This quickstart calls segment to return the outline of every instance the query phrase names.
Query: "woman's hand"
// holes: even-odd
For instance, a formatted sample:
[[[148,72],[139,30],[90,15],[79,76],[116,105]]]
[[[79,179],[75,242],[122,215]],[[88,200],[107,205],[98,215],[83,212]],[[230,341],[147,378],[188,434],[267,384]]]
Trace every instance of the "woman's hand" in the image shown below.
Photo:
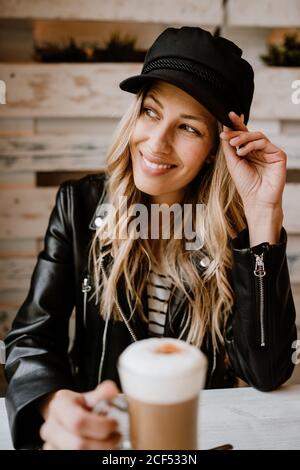
[[[279,148],[272,144],[268,138],[261,132],[249,132],[243,121],[243,115],[240,117],[233,112],[229,112],[229,116],[236,131],[223,125],[223,131],[220,135],[222,144],[226,159],[228,169],[244,204],[245,213],[256,208],[264,209],[281,207],[283,191],[286,179],[286,154]],[[236,146],[242,146],[237,151]]]
[[[100,399],[112,399],[120,392],[113,381],[106,381],[102,383],[93,391],[81,394],[68,390],[60,390],[54,394],[47,408],[46,419],[40,430],[40,435],[44,442],[43,449],[48,450],[60,449],[65,450],[107,450],[116,448],[120,440],[121,436],[117,431],[118,424],[116,420],[104,415],[98,415],[92,412],[92,409]]]

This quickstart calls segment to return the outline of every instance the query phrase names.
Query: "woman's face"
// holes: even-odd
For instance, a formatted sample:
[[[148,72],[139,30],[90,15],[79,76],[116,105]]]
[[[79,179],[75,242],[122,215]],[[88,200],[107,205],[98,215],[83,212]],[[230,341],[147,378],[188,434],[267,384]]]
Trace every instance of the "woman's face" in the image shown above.
[[[207,157],[211,154],[216,138],[216,120],[204,106],[179,88],[166,82],[158,81],[147,93],[142,104],[141,111],[132,134],[129,144],[131,155],[135,185],[141,191],[151,196],[151,202],[172,204],[181,201],[186,187],[194,179],[201,169]]]

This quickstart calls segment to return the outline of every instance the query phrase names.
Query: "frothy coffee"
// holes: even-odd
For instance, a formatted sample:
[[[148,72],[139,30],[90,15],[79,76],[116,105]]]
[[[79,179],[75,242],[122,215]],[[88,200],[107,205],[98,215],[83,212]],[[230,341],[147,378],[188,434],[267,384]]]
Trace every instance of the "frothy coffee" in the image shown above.
[[[197,449],[197,412],[199,392],[204,386],[207,359],[199,349],[183,341],[171,338],[151,338],[131,344],[120,356],[118,366],[122,387],[127,397],[129,405],[132,447],[136,449]]]
[[[131,437],[132,447],[136,449],[144,449],[193,450],[197,449],[197,426],[198,396],[186,401],[169,404],[153,404],[139,401],[129,397],[128,402],[130,413]]]

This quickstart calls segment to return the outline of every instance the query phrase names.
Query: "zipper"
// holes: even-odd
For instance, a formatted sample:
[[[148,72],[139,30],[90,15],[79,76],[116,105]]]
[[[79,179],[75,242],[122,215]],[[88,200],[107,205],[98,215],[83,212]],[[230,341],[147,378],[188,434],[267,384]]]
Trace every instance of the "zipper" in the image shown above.
[[[99,368],[98,373],[98,383],[102,382],[101,381],[103,369],[105,353],[106,349],[106,343],[108,324],[109,317],[107,316],[105,323],[104,334],[103,332],[102,343],[102,351]],[[117,298],[114,300],[116,301],[116,305],[121,316],[134,342],[137,342],[137,338],[127,320],[120,306]],[[103,256],[100,261],[100,266],[101,272],[105,275],[104,271],[103,262]]]
[[[83,321],[85,328],[86,326],[86,321],[87,303],[87,296],[91,289],[90,280],[90,276],[87,274],[84,278],[82,284],[83,302]]]
[[[120,306],[117,298],[116,297],[115,301],[119,312],[123,320],[126,325],[127,329],[128,329],[131,336],[134,341],[137,342],[137,340],[136,336],[131,327]],[[103,258],[101,258],[100,263],[100,268],[103,274],[105,274],[104,271],[103,262]]]
[[[213,375],[216,369],[216,351],[214,347],[213,350],[213,363],[212,368],[210,372],[209,384],[213,383],[212,382]]]
[[[130,333],[132,338],[133,338],[134,342],[137,342],[137,340],[136,336],[131,327],[129,324],[129,323],[122,311],[118,301],[119,300],[115,299],[116,305],[121,316],[122,316],[123,320],[125,323]]]
[[[105,326],[102,341],[102,352],[99,366],[98,375],[98,383],[101,383],[103,369],[104,361],[106,347],[106,343],[108,324],[108,315],[105,321]]]
[[[102,382],[101,381],[103,369],[104,361],[106,346],[106,341],[108,325],[108,317],[107,315],[105,322],[105,326],[102,339],[102,351],[99,368],[98,373],[98,383]],[[134,342],[136,342],[137,338],[128,322],[128,321],[123,312],[119,304],[118,299],[115,299],[118,310],[120,314],[123,319],[126,326]],[[105,275],[103,264],[103,257],[101,257],[100,264],[100,268],[103,275]]]
[[[265,339],[264,316],[264,293],[265,289],[264,282],[264,278],[266,274],[264,262],[264,253],[258,255],[254,253],[255,259],[255,263],[254,274],[258,281],[259,303],[259,307],[260,329],[260,343],[261,347],[266,346]]]

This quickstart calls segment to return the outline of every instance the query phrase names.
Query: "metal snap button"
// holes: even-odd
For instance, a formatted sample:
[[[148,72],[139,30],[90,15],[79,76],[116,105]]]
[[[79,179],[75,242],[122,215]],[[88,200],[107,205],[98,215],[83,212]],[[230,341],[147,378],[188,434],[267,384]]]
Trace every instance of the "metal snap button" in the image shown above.
[[[99,228],[102,224],[103,221],[101,217],[96,217],[94,222],[96,227],[97,227]]]
[[[210,262],[210,261],[209,257],[205,256],[200,260],[200,264],[202,267],[206,267],[205,268],[209,266]]]

